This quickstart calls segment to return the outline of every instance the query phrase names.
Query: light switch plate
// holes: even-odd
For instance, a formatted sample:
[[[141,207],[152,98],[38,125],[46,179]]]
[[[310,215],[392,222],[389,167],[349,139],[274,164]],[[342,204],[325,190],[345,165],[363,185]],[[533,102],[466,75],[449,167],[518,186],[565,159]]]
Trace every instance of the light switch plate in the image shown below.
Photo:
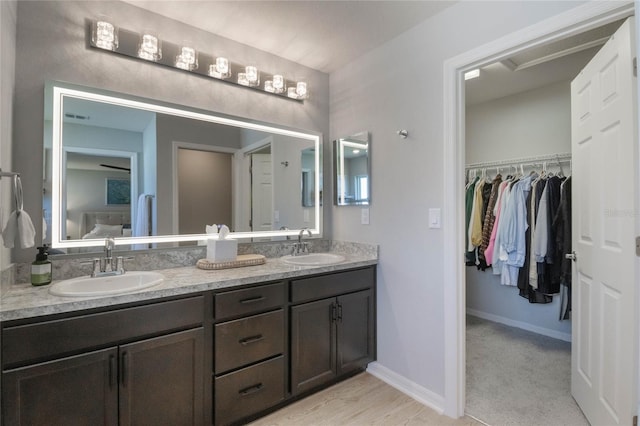
[[[304,218],[303,219],[305,223],[308,223],[310,220],[309,210],[307,209],[305,209],[303,214]]]
[[[370,223],[370,221],[369,208],[362,208],[361,211],[361,224],[364,225],[369,225]]]
[[[439,208],[430,208],[429,211],[429,228],[435,228],[433,229],[441,228],[441,209]]]
[[[274,220],[275,222],[279,222],[280,221],[279,210],[274,210]]]

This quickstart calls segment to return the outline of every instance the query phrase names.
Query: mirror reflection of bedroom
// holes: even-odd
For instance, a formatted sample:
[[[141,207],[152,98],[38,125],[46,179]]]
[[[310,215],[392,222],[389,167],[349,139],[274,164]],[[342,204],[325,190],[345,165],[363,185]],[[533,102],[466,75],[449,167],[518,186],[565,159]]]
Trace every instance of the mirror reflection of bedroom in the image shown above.
[[[66,206],[66,231],[67,239],[81,239],[131,236],[131,163],[128,157],[107,156],[76,152],[68,152],[66,157],[67,171],[65,184],[67,201]]]

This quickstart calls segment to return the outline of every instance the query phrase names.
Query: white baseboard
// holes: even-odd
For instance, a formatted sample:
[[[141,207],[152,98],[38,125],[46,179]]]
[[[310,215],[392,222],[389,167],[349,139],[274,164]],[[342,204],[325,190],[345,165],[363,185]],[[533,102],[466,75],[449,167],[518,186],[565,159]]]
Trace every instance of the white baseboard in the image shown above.
[[[367,372],[414,399],[419,402],[431,408],[440,414],[444,413],[444,397],[433,392],[421,386],[398,374],[377,362],[374,362],[367,365]]]
[[[471,315],[484,319],[522,329],[564,341],[571,342],[571,334],[533,325],[528,323],[515,320],[493,314],[487,313],[473,309],[467,307],[466,312]]]

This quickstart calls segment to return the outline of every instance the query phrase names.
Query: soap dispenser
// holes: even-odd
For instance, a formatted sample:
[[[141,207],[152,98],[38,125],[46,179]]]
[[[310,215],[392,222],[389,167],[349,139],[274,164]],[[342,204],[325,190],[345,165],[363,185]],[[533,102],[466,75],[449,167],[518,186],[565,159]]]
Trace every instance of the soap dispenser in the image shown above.
[[[39,286],[48,284],[52,282],[52,263],[48,259],[48,247],[44,245],[41,247],[37,247],[38,253],[35,260],[31,266],[31,283],[35,286]]]

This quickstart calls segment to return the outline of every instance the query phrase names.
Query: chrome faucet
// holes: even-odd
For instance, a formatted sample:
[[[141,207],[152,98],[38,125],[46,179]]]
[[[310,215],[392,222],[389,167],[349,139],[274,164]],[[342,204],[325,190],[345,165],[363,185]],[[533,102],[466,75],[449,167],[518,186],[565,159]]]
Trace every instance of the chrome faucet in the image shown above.
[[[292,256],[297,256],[303,254],[308,254],[309,252],[308,247],[308,243],[302,241],[302,237],[303,237],[305,230],[310,238],[312,235],[311,231],[307,227],[300,230],[298,237],[298,242],[293,244],[292,251]]]
[[[91,277],[107,276],[112,275],[120,275],[125,273],[124,266],[124,258],[121,256],[117,256],[114,261],[113,255],[113,251],[115,247],[115,240],[112,238],[106,238],[104,248],[105,256],[102,258],[96,258],[91,261],[93,266],[92,270]]]

